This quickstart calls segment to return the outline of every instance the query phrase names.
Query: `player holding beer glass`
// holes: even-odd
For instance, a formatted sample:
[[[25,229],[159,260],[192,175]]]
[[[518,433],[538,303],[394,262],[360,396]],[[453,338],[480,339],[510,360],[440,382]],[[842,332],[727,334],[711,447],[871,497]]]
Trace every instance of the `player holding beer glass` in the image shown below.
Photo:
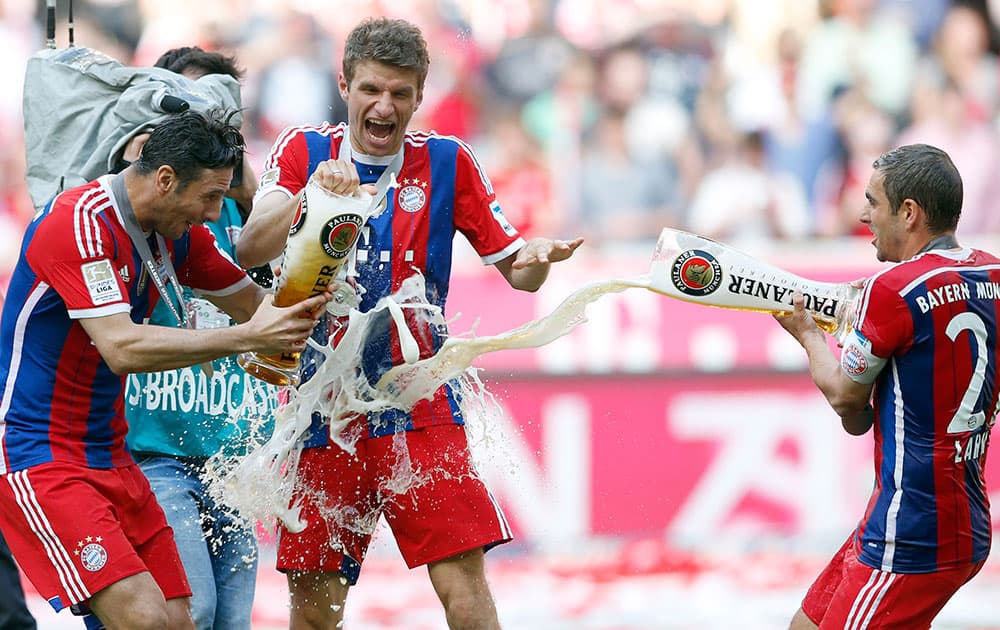
[[[242,136],[223,113],[206,116],[191,110],[167,118],[152,132],[138,160],[123,171],[61,193],[29,224],[0,320],[0,446],[0,529],[28,578],[57,611],[85,603],[108,628],[193,628],[188,606],[191,592],[165,515],[125,444],[124,374],[190,366],[245,351],[274,352],[301,351],[330,294],[326,292],[283,310],[229,258],[221,254],[204,222],[217,220],[245,145]],[[143,324],[162,295],[177,301],[182,284],[195,290],[242,323],[226,328],[201,330]],[[171,306],[179,323],[187,322],[182,300]]]
[[[426,43],[418,28],[404,21],[380,18],[362,21],[346,39],[339,88],[348,105],[348,124],[292,127],[278,136],[264,167],[254,209],[237,246],[243,265],[258,265],[281,255],[301,192],[310,178],[335,194],[352,194],[361,184],[372,185],[378,204],[385,195],[386,210],[366,223],[356,253],[356,283],[361,286],[360,311],[367,311],[418,271],[425,277],[427,301],[443,308],[448,291],[453,236],[460,231],[479,253],[484,264],[493,265],[515,289],[534,291],[545,281],[551,263],[568,259],[583,240],[558,241],[542,238],[525,241],[503,215],[489,181],[468,145],[454,138],[406,130],[411,117],[420,105],[429,61]],[[410,568],[425,565],[452,628],[496,629],[500,626],[484,572],[484,551],[511,539],[506,518],[472,466],[457,392],[447,384],[410,410],[398,409],[360,419],[362,435],[352,455],[331,442],[325,424],[316,422],[299,461],[297,495],[307,527],[300,533],[279,530],[278,569],[287,572],[291,598],[291,628],[331,628],[341,621],[348,588],[356,582],[371,536],[322,517],[333,512],[384,515]],[[398,333],[387,319],[380,333],[369,339],[361,362],[372,383],[402,359]],[[425,471],[431,478],[398,494],[386,487],[397,458],[394,435],[403,431],[412,469]],[[420,345],[420,359],[432,356],[443,342],[445,333],[408,317],[413,336]],[[400,185],[389,187],[392,174]]]
[[[961,246],[955,238],[963,197],[962,179],[947,153],[927,145],[907,145],[885,153],[874,162],[860,221],[871,229],[878,260],[896,263],[868,279],[862,291],[855,328],[846,338],[839,362],[797,295],[794,313],[777,319],[807,351],[812,377],[850,433],[860,435],[875,427],[875,487],[860,523],[809,590],[791,623],[791,630],[822,628],[927,628],[951,596],[981,569],[991,545],[990,507],[983,474],[989,437],[998,409],[997,347],[999,342],[1000,259],[983,251]]]

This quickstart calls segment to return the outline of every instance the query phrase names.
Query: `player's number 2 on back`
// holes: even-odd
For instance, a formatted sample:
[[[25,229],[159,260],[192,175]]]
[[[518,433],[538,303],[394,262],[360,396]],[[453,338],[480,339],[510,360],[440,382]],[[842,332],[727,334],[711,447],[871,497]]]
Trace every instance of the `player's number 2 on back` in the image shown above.
[[[985,324],[979,316],[971,312],[964,312],[955,316],[949,323],[946,329],[946,333],[953,343],[961,332],[967,330],[975,337],[977,356],[976,365],[967,389],[958,408],[952,418],[948,427],[948,434],[963,433],[976,430],[984,424],[986,417],[984,409],[974,410],[980,403],[981,391],[985,381],[985,376],[989,358],[987,339],[987,332]]]

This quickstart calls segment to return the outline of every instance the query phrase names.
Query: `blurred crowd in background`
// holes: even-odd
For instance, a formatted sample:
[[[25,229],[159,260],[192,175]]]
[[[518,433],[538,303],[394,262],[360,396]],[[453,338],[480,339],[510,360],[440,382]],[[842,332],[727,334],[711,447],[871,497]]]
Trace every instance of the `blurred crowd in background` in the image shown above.
[[[342,121],[347,112],[336,88],[344,36],[365,15],[387,15],[408,19],[422,28],[433,56],[424,99],[410,127],[461,137],[471,144],[486,167],[508,218],[527,235],[585,236],[594,250],[651,244],[665,225],[685,229],[735,244],[783,239],[871,238],[858,220],[872,159],[893,146],[915,142],[935,144],[951,154],[965,180],[965,201],[959,236],[1000,233],[1000,91],[997,53],[1000,0],[327,0],[76,0],[73,4],[76,45],[97,49],[129,65],[148,65],[171,46],[194,45],[235,55],[242,67],[249,157],[257,172],[274,138],[285,126]],[[0,231],[0,270],[10,266],[22,231],[33,212],[25,186],[21,88],[26,59],[45,44],[44,1],[0,0],[0,74]],[[67,0],[59,0],[57,44],[67,45]]]

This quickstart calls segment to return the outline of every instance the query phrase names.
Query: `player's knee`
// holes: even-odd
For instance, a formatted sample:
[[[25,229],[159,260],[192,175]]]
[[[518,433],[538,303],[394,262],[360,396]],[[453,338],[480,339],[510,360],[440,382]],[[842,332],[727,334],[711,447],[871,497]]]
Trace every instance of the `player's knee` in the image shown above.
[[[440,588],[438,594],[444,609],[450,630],[491,630],[499,627],[496,609],[489,589],[483,576],[450,586],[454,588]]]
[[[187,624],[175,625],[170,618],[166,607],[152,603],[134,603],[121,609],[116,613],[114,621],[106,624],[110,627],[122,627],[134,630],[164,630],[178,628],[186,629],[191,627],[189,615]]]
[[[291,613],[290,627],[299,630],[323,629],[340,627],[340,623],[343,618],[343,607],[336,605],[327,605],[319,606],[301,602],[292,604]]]

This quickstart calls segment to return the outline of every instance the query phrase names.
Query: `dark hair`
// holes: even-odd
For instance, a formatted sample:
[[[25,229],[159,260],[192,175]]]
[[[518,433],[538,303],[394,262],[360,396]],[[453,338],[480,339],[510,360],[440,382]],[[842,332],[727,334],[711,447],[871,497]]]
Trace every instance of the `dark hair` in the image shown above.
[[[169,116],[157,125],[144,145],[139,158],[132,165],[139,174],[148,174],[165,165],[171,166],[177,175],[181,188],[200,177],[202,169],[215,170],[239,165],[245,148],[245,142],[240,130],[229,122],[236,111],[216,109],[204,114],[193,110]]]
[[[947,153],[936,147],[924,144],[904,145],[887,152],[874,161],[873,168],[883,174],[883,186],[893,213],[897,213],[905,199],[911,199],[922,206],[927,216],[928,229],[935,234],[954,230],[957,226],[963,202],[963,186],[961,176]]]
[[[416,72],[418,80],[418,89],[423,89],[430,61],[426,42],[419,28],[405,20],[375,17],[365,19],[352,30],[345,41],[342,70],[348,85],[352,82],[357,64],[369,60],[379,62],[393,67],[412,70]]]
[[[235,57],[225,55],[219,52],[205,50],[197,46],[186,46],[171,49],[162,54],[153,65],[180,74],[187,70],[196,69],[204,75],[211,74],[226,74],[238,80],[242,79],[244,73],[242,69],[238,67]]]

